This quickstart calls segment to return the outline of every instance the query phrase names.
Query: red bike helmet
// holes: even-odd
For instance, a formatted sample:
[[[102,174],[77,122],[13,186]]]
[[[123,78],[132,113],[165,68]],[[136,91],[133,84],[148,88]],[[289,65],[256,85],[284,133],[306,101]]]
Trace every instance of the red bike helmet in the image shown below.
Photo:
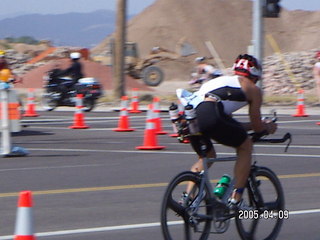
[[[238,56],[233,66],[233,70],[234,70],[236,75],[239,75],[247,77],[251,79],[255,79],[258,80],[261,78],[262,74],[262,70],[261,66],[259,62],[256,58],[252,56],[247,54],[243,54]]]
[[[317,52],[315,57],[318,59],[320,59],[320,51]]]

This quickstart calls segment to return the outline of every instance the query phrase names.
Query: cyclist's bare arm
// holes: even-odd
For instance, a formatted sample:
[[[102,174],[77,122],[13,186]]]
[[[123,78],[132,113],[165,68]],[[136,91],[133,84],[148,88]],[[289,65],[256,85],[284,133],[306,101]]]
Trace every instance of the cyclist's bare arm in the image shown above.
[[[263,121],[261,117],[261,111],[260,111],[262,103],[262,93],[260,89],[256,85],[251,82],[247,82],[244,80],[241,85],[242,85],[243,90],[245,93],[249,103],[249,111],[250,123],[244,123],[244,126],[246,130],[252,130],[255,132],[261,132],[265,131],[269,134],[271,134],[275,132],[277,128],[277,126],[274,122],[270,121]]]

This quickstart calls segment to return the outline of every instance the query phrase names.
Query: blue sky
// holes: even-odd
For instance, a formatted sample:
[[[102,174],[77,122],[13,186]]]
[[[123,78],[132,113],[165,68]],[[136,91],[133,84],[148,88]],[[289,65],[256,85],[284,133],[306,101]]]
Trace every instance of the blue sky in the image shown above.
[[[89,12],[100,9],[107,9],[114,10],[116,7],[117,0],[1,0],[0,14],[0,18],[3,18],[5,16],[14,16],[22,14],[35,13],[54,14],[58,13],[75,12]],[[281,0],[280,2],[283,7],[289,10],[294,10],[298,9],[307,10],[320,10],[320,0]],[[142,11],[142,10],[157,0],[127,0],[128,6],[128,14],[136,14]]]

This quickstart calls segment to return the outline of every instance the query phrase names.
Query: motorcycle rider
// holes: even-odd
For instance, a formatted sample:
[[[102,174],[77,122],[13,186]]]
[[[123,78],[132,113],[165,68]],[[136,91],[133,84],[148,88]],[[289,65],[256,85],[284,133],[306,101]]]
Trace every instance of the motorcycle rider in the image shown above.
[[[72,81],[68,81],[62,82],[60,86],[62,91],[62,97],[64,97],[68,91],[68,90],[73,88],[73,87],[78,81],[78,80],[84,76],[82,72],[82,65],[80,61],[81,55],[79,52],[72,52],[69,56],[71,61],[71,65],[66,69],[59,72],[59,76],[68,76],[72,78]]]

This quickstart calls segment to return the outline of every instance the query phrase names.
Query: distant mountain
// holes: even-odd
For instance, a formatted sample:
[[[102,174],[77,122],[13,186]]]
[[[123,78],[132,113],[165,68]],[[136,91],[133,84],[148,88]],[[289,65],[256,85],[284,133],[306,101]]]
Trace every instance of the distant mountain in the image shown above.
[[[1,29],[0,34],[0,39],[8,37],[12,37],[31,36],[38,40],[51,40],[55,46],[68,46],[87,47],[91,48],[99,43],[107,36],[113,32],[115,28],[115,18],[116,14],[114,11],[102,10],[91,12],[92,13],[71,13],[50,15],[34,14],[24,15],[0,20]]]
[[[0,20],[2,20],[8,18],[12,18],[17,17],[19,16],[29,14],[25,12],[15,12],[13,13],[0,13]]]

